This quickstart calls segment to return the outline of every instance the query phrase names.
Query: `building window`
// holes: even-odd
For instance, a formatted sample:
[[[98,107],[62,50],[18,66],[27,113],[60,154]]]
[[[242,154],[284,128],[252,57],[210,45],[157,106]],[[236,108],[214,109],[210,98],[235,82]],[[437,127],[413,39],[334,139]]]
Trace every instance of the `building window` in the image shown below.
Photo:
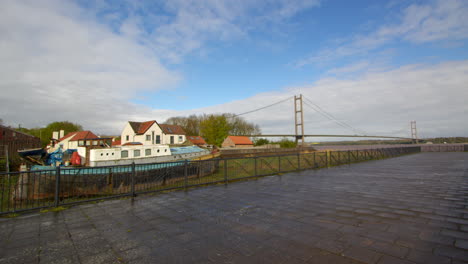
[[[151,154],[151,149],[145,149],[145,154],[146,156],[150,156]]]
[[[86,143],[82,140],[81,140],[79,141],[78,142],[78,146],[84,146],[85,144]]]
[[[156,138],[156,144],[161,144],[161,139],[160,135],[157,135]]]
[[[124,150],[122,151],[121,152],[121,157],[123,158],[127,158],[128,156],[128,150]]]
[[[99,145],[98,144],[98,141],[92,141],[92,145],[95,146]]]
[[[86,145],[86,146],[90,146],[91,144],[91,142],[89,141],[85,141]]]
[[[170,136],[170,144],[174,144],[174,136]]]
[[[140,155],[140,150],[134,150],[134,157],[139,157]]]
[[[179,142],[183,142],[183,136],[179,136]]]
[[[151,135],[146,135],[146,141],[151,141]]]
[[[126,141],[129,141],[129,135],[126,135]]]

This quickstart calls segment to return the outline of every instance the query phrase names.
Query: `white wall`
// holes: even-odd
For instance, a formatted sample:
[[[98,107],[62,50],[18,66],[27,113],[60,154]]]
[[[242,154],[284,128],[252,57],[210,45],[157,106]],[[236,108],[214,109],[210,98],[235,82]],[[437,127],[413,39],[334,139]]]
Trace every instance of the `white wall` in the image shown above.
[[[168,134],[166,135],[165,133],[164,137],[163,144],[170,144],[170,137],[173,136],[174,136],[174,144],[181,144],[186,141],[186,136],[184,135],[178,135]],[[182,140],[180,142],[179,140],[179,136],[182,136]]]
[[[145,149],[151,149],[151,157],[160,156],[164,156],[171,155],[171,152],[168,146],[157,145],[149,146],[144,146],[138,145],[140,146],[125,146],[112,148],[94,149],[90,149],[90,161],[104,161],[120,159],[125,159],[142,158],[149,157],[145,155]],[[122,151],[128,151],[128,157],[122,158],[121,155]],[[140,156],[136,157],[134,155],[134,150],[140,150]]]
[[[128,142],[139,142],[145,145],[151,145],[156,144],[156,136],[160,135],[161,139],[161,144],[170,144],[170,136],[174,136],[174,144],[181,144],[187,140],[185,135],[167,135],[163,133],[161,129],[157,123],[155,123],[147,130],[145,134],[141,135],[136,135],[128,122],[121,134],[121,141],[122,145]],[[147,142],[146,137],[148,134],[152,139]],[[129,140],[125,140],[127,135],[129,136]],[[182,136],[182,140],[179,141],[179,136]],[[154,139],[153,138],[153,131],[154,133]]]
[[[121,134],[121,143],[122,145],[128,142],[134,142],[134,136],[135,134],[128,121],[124,128]],[[129,136],[129,140],[126,139],[127,134]]]
[[[161,138],[161,144],[165,144],[163,135],[162,131],[159,126],[155,123],[142,135],[136,135],[128,122],[127,124],[124,128],[121,135],[122,145],[128,142],[139,142],[143,144],[144,145],[153,145],[153,139],[155,144],[158,134]],[[150,136],[151,140],[147,141],[146,138],[147,134],[148,135]],[[129,135],[129,139],[127,142],[126,137],[128,135]],[[154,140],[153,137],[153,131],[154,133]]]

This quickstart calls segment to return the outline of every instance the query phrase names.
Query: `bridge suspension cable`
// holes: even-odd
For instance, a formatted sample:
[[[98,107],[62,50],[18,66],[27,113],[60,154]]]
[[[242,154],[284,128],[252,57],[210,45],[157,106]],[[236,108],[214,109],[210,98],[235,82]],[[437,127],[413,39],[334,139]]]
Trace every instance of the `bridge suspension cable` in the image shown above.
[[[269,105],[252,110],[238,114],[236,114],[232,116],[230,116],[231,118],[255,112],[271,107],[284,102],[293,98],[294,97],[289,97],[287,98],[282,100]]]
[[[346,129],[352,130],[354,133],[361,134],[366,134],[366,132],[361,130],[359,130],[344,122],[339,120],[331,114],[326,111],[318,105],[309,99],[305,98],[306,101],[304,103],[309,107],[321,115],[330,120],[333,121],[342,127]]]

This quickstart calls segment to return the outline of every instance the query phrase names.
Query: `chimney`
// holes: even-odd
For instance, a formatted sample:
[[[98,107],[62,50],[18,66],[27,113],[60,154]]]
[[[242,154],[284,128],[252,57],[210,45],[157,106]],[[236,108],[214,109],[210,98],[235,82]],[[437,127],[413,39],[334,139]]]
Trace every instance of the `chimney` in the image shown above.
[[[64,137],[64,130],[60,130],[59,137],[60,138]]]
[[[52,134],[52,139],[59,139],[59,132],[58,131],[54,131]]]

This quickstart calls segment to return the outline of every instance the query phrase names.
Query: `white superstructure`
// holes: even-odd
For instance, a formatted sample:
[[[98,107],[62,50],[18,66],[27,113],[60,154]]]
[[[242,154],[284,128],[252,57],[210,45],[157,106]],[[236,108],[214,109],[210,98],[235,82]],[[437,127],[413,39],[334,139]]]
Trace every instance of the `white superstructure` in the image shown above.
[[[162,162],[167,162],[186,159],[191,159],[211,153],[207,150],[196,147],[187,147],[173,148],[177,151],[172,152],[168,145],[133,145],[131,146],[126,146],[107,148],[103,148],[89,149],[89,166],[107,166],[131,164],[132,163],[138,164]],[[81,150],[79,147],[78,152],[82,153],[86,151],[85,149]]]

